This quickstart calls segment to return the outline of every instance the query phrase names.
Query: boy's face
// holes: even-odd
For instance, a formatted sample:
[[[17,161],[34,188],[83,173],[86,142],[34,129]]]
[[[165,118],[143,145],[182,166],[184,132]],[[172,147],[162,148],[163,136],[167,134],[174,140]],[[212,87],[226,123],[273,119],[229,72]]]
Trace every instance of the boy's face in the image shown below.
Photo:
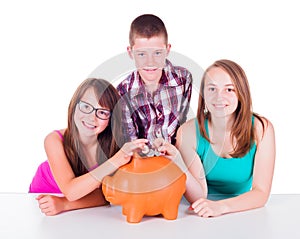
[[[136,67],[138,70],[145,84],[154,84],[159,82],[163,69],[165,65],[166,59],[170,50],[170,44],[166,45],[164,36],[156,36],[149,38],[138,38],[140,37],[135,38],[134,45],[127,48],[129,55],[135,62]]]

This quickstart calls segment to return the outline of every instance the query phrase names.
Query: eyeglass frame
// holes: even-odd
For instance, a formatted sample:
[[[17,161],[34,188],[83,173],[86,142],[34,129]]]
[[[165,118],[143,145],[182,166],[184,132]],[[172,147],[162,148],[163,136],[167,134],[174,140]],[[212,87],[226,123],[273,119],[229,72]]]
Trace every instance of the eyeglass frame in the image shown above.
[[[95,111],[95,115],[98,119],[105,120],[109,120],[109,119],[111,116],[111,111],[106,109],[100,108],[96,108],[90,104],[84,101],[80,100],[79,100],[77,104],[80,111],[81,112],[85,114],[90,114]],[[102,118],[96,113],[100,110],[106,112],[109,114],[107,118]],[[90,106],[93,109],[89,112],[82,111],[81,106],[83,104]]]

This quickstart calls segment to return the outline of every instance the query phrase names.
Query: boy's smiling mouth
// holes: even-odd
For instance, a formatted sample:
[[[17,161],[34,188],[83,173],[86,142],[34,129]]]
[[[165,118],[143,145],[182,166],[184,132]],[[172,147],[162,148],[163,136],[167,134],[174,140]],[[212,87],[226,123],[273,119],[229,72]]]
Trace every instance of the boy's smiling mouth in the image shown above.
[[[153,72],[157,70],[159,68],[155,67],[147,67],[143,68],[143,70],[149,72]]]

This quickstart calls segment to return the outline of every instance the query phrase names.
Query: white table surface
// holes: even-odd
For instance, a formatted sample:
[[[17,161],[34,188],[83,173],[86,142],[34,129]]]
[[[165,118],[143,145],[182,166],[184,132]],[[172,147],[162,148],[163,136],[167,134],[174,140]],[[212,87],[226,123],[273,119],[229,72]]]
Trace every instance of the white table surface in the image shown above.
[[[62,213],[55,216],[46,216],[41,213],[34,194],[0,193],[0,239],[13,238],[37,238],[41,239],[54,238],[74,239],[78,238],[82,239],[95,238],[117,238],[144,239],[151,238],[156,239],[161,238],[165,239],[170,238],[200,238],[237,238],[242,239],[246,238],[285,239],[300,238],[300,194],[281,194],[271,195],[270,199],[265,207],[248,211],[229,214],[214,218],[203,218],[187,213],[188,203],[183,199],[180,205],[177,219],[169,221],[161,217],[144,217],[140,223],[134,224],[126,222],[126,218],[121,213],[121,206],[107,206],[76,210]]]

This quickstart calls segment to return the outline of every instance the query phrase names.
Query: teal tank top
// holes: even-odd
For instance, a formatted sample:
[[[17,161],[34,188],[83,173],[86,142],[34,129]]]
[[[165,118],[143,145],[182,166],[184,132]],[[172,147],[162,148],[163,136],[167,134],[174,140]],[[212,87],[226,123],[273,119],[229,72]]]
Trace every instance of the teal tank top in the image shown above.
[[[201,135],[197,119],[195,119],[196,130],[196,134],[197,146],[196,151],[200,158],[202,162],[205,172],[207,182],[208,190],[208,198],[213,199],[220,199],[224,198],[231,197],[241,194],[250,190],[252,185],[254,159],[256,151],[256,144],[254,143],[251,147],[248,153],[244,156],[240,158],[223,158],[217,155],[213,150],[210,143]],[[205,128],[209,136],[208,121],[206,118],[205,123]],[[254,122],[254,116],[252,116],[252,126]]]

